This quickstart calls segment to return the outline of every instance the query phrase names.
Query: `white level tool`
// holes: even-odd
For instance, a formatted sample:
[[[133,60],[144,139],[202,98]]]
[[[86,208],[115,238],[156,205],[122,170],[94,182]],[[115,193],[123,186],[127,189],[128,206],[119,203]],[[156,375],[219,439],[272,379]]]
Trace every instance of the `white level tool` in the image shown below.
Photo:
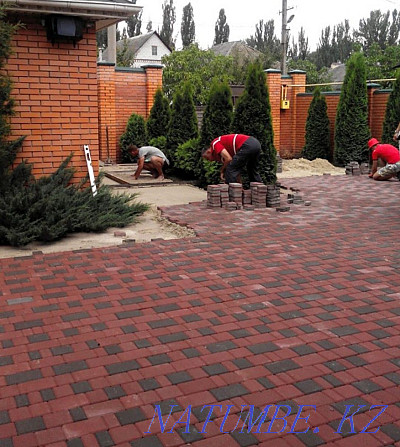
[[[89,175],[89,178],[92,190],[93,196],[96,196],[97,192],[97,188],[96,186],[94,173],[92,165],[90,152],[89,145],[84,145],[85,156]]]

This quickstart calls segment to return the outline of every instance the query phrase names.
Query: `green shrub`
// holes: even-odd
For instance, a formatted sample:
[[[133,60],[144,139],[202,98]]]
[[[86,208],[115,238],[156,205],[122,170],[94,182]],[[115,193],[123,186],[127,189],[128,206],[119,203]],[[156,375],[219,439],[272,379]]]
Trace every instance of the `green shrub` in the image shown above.
[[[368,161],[369,156],[367,143],[370,137],[370,131],[368,125],[368,108],[365,59],[362,53],[357,52],[351,56],[346,65],[346,74],[344,80],[336,113],[335,134],[334,160],[337,165],[343,166],[352,161],[363,162]]]
[[[133,161],[132,157],[128,151],[129,144],[134,144],[139,147],[147,145],[147,138],[146,127],[144,118],[140,115],[133,113],[130,117],[127,123],[125,133],[121,135],[120,140],[121,156],[122,162],[126,162],[128,163]]]
[[[197,117],[192,97],[192,91],[191,86],[187,83],[185,83],[183,89],[175,94],[172,106],[169,130],[167,137],[167,157],[174,162],[176,158],[175,156],[175,152],[179,146],[187,141],[198,137],[198,130]]]
[[[313,160],[317,158],[328,159],[330,155],[330,137],[329,120],[327,112],[327,105],[325,97],[321,93],[320,89],[316,88],[314,92],[313,98],[309,108],[306,124],[305,145],[301,156],[309,160]]]
[[[153,138],[149,141],[149,145],[152,146],[156,147],[159,149],[164,153],[166,153],[166,147],[167,141],[165,136],[161,136]]]
[[[394,144],[393,139],[394,132],[397,126],[400,121],[400,70],[398,70],[396,74],[396,79],[393,85],[393,88],[390,94],[386,105],[385,116],[383,126],[383,131],[381,141],[383,143],[387,143]]]
[[[269,93],[264,73],[259,63],[254,63],[249,66],[244,92],[239,99],[234,113],[233,128],[234,132],[244,134],[255,137],[259,140],[262,149],[260,159],[260,175],[265,183],[274,183],[276,180],[276,171],[277,163],[276,150],[273,143],[273,133],[271,109],[269,97]]]
[[[184,176],[193,179],[199,178],[199,162],[201,154],[200,142],[199,138],[195,138],[197,139],[192,139],[178,146],[174,156],[175,156],[174,164],[175,168],[179,169]]]
[[[146,123],[147,134],[149,140],[162,136],[166,136],[168,132],[169,123],[170,119],[170,110],[169,103],[167,99],[163,94],[161,88],[158,88],[155,94],[154,98],[154,102],[152,108],[151,108],[149,117]]]

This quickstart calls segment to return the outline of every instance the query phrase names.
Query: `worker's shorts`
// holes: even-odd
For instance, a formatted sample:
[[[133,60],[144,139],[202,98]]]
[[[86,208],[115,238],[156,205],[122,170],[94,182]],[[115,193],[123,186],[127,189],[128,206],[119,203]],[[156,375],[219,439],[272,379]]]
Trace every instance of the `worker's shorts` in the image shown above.
[[[377,173],[381,176],[394,175],[398,172],[400,172],[400,161],[394,164],[387,164],[383,167],[378,170]]]

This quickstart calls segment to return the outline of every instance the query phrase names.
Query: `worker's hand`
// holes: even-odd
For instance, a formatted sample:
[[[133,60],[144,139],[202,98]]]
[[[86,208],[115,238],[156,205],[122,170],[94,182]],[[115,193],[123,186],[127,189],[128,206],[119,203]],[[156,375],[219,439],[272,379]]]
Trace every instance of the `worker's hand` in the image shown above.
[[[132,181],[134,182],[138,181],[138,178],[137,178],[133,176]]]
[[[221,180],[225,181],[225,176],[223,172],[221,172],[220,177]]]
[[[373,174],[371,173],[369,174],[368,175],[369,178],[373,178]]]

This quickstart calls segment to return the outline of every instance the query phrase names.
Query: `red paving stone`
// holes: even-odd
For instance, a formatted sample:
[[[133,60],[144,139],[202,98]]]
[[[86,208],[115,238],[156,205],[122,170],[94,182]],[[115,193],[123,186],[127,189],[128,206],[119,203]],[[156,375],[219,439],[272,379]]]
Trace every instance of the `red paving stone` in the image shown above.
[[[400,445],[400,330],[400,253],[397,246],[400,232],[400,182],[374,182],[366,177],[323,176],[282,181],[285,186],[299,188],[304,199],[312,201],[311,206],[291,205],[291,212],[279,213],[272,209],[245,211],[209,210],[204,202],[161,209],[166,218],[194,229],[198,237],[127,246],[4,259],[0,260],[0,387],[0,447],[33,446],[99,447],[238,446],[347,446],[358,442],[364,446]],[[346,408],[360,411],[354,418],[354,434],[348,420],[342,424],[341,434],[336,432]],[[373,405],[388,405],[388,409],[365,430],[371,433],[359,433],[380,408],[369,409]],[[253,405],[253,429],[247,433],[249,405]],[[163,434],[158,416],[153,417],[158,404],[166,427]],[[207,424],[208,407],[201,412],[203,405],[217,405]],[[299,405],[315,405],[304,409],[294,427]]]

